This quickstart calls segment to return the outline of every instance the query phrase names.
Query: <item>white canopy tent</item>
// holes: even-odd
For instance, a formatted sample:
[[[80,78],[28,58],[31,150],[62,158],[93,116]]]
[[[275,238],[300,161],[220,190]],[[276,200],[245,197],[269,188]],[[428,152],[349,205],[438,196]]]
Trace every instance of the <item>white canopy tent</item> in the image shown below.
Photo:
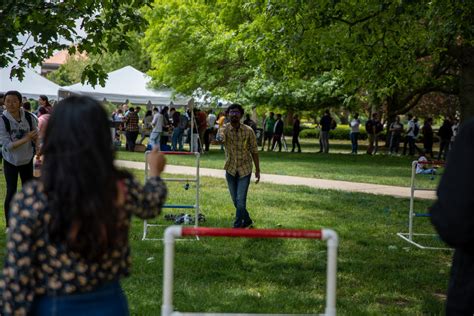
[[[179,95],[173,96],[173,89],[153,89],[148,87],[151,78],[145,74],[130,66],[127,66],[109,73],[104,87],[98,85],[93,87],[89,84],[83,84],[79,83],[72,85],[60,88],[58,93],[61,99],[72,94],[86,95],[101,101],[105,100],[114,103],[123,103],[127,100],[133,104],[170,105],[170,103],[177,107],[187,105],[191,98]]]
[[[25,67],[24,77],[22,81],[15,77],[10,80],[10,67],[0,69],[0,92],[4,93],[11,90],[16,90],[20,92],[24,97],[36,99],[41,95],[46,95],[50,99],[57,99],[58,90],[60,86],[43,77],[31,69]]]

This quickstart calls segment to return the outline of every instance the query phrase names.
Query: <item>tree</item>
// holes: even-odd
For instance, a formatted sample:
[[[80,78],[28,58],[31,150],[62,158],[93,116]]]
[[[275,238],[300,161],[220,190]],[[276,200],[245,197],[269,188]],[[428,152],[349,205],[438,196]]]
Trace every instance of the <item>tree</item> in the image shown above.
[[[72,56],[76,51],[99,55],[108,51],[121,51],[129,48],[131,41],[130,34],[142,31],[147,23],[140,11],[142,7],[149,4],[150,0],[137,0],[133,1],[121,0],[102,1],[98,0],[47,1],[41,0],[6,0],[2,2],[0,25],[0,67],[7,67],[10,63],[15,62],[11,70],[11,76],[23,77],[23,69],[28,65],[34,67],[50,56],[56,51],[67,48]],[[94,85],[99,81],[102,85],[107,75],[100,63],[96,62],[86,66],[82,72],[81,81],[87,80]],[[22,41],[20,35],[24,35],[34,40],[35,45],[27,48]],[[15,50],[20,50],[20,58],[16,61]]]
[[[185,90],[201,86],[206,89],[242,95],[246,92],[248,97],[263,101],[265,93],[252,88],[259,87],[270,92],[276,86],[284,102],[295,100],[290,96],[301,81],[316,81],[325,73],[337,74],[340,85],[335,96],[338,101],[354,100],[351,96],[359,94],[377,107],[384,105],[389,119],[413,109],[424,95],[433,92],[460,95],[462,118],[474,116],[474,81],[473,26],[471,21],[474,11],[474,1],[435,0],[365,1],[354,0],[288,1],[234,1],[201,1],[190,3],[183,1],[155,1],[156,7],[147,14],[153,25],[147,32],[148,48],[156,53],[152,58],[153,76],[160,82],[174,81],[173,85]],[[311,90],[307,89],[303,93],[311,95]],[[293,102],[299,107],[303,102]]]

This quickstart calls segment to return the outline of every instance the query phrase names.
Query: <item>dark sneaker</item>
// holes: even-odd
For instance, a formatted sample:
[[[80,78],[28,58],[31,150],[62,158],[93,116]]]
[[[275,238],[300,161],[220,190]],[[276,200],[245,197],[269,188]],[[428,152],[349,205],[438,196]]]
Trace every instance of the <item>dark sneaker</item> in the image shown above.
[[[241,226],[241,228],[253,228],[253,226],[254,222],[251,220],[249,221],[244,221]]]

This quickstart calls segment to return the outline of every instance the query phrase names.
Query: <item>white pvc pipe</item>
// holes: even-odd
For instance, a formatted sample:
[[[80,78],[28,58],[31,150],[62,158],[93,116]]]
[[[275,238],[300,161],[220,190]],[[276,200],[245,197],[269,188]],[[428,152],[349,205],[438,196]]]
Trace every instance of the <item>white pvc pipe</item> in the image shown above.
[[[164,255],[163,288],[163,299],[161,313],[162,316],[170,316],[173,312],[173,304],[172,300],[173,296],[173,282],[174,274],[173,276],[174,264],[174,248],[175,238],[181,236],[182,228],[181,226],[174,225],[169,227],[165,230],[164,237]]]
[[[195,212],[195,216],[194,227],[198,227],[199,218],[200,210],[200,154],[201,153],[197,152],[195,153],[196,159],[196,199]]]
[[[415,188],[415,183],[416,169],[417,161],[413,161],[412,163],[411,178],[411,183],[410,200],[409,221],[409,240],[413,240],[413,226],[414,208]]]
[[[328,229],[322,229],[322,239],[327,241],[327,274],[326,297],[326,301],[325,316],[336,316],[336,302],[337,266],[338,235],[334,230]]]

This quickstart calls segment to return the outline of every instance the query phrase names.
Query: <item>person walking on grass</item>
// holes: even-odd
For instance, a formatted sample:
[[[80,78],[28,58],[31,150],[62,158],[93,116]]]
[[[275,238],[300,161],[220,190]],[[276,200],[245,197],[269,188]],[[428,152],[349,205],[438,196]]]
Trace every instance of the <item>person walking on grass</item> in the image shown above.
[[[358,150],[358,140],[360,132],[360,123],[359,114],[355,113],[353,118],[351,122],[350,123],[351,133],[350,131],[350,136],[352,148],[351,154],[357,154]]]
[[[262,148],[261,150],[263,151],[265,147],[265,143],[268,139],[267,151],[271,151],[270,150],[271,143],[273,139],[273,134],[275,122],[274,113],[270,112],[268,117],[264,120],[263,126],[264,132],[264,136],[262,144]]]
[[[228,114],[231,122],[219,129],[217,136],[217,141],[224,144],[226,155],[226,160],[224,169],[226,170],[226,179],[231,197],[236,210],[235,220],[233,226],[235,228],[245,228],[253,226],[253,222],[247,209],[247,195],[252,172],[252,160],[255,167],[255,172],[256,184],[260,179],[260,170],[258,150],[255,133],[250,127],[239,122],[244,114],[244,110],[240,104],[232,104],[228,109]]]
[[[446,315],[474,315],[474,234],[474,219],[473,215],[474,205],[474,187],[471,182],[474,177],[474,119],[471,119],[463,124],[456,139],[444,172],[437,190],[437,200],[430,210],[432,222],[442,240],[455,249],[452,261],[450,277],[447,294],[446,307]]]
[[[43,149],[44,161],[40,180],[30,180],[15,197],[10,206],[10,232],[7,237],[6,258],[0,283],[0,315],[65,315],[72,316],[87,315],[92,316],[107,315],[122,316],[129,315],[127,300],[119,281],[130,274],[131,257],[128,234],[133,214],[141,218],[152,218],[160,214],[167,195],[167,188],[160,175],[165,165],[165,157],[155,149],[149,155],[150,177],[143,186],[128,172],[117,169],[114,164],[114,156],[108,116],[101,104],[91,98],[74,96],[62,100],[55,108],[48,123]],[[88,123],[92,128],[84,128],[84,122]]]
[[[273,151],[275,148],[277,143],[279,147],[279,152],[281,152],[282,147],[282,143],[281,140],[283,135],[284,129],[284,125],[281,114],[277,114],[277,119],[274,126],[273,137],[271,149]]]
[[[298,151],[296,152],[301,153],[301,147],[299,141],[299,135],[301,130],[300,126],[300,122],[299,118],[297,114],[296,113],[293,117],[293,121],[292,138],[292,151],[290,152],[294,152],[295,150],[295,146],[297,146],[298,150]]]

